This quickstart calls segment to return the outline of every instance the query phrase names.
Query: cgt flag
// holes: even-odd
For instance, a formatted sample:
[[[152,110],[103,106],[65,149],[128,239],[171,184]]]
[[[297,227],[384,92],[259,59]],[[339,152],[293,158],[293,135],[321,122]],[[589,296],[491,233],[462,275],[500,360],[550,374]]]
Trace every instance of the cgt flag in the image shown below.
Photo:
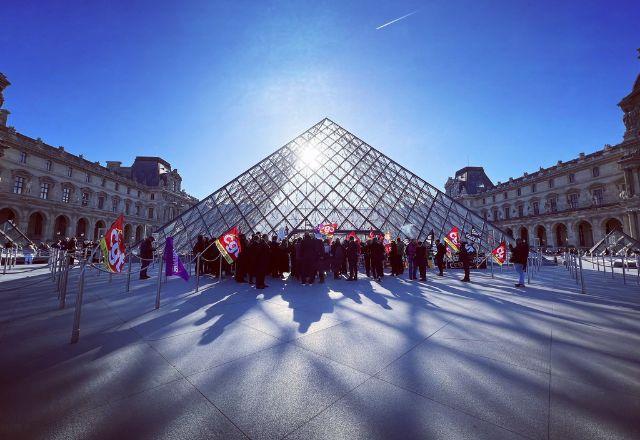
[[[171,276],[175,275],[180,276],[183,280],[188,281],[189,279],[189,275],[178,255],[174,248],[173,237],[168,236],[166,239],[164,253],[163,257],[166,263],[166,275]]]
[[[103,264],[108,271],[117,273],[121,272],[124,266],[125,258],[125,247],[123,233],[123,226],[124,218],[121,214],[105,233],[105,235],[100,241],[100,246],[103,257]]]
[[[444,241],[448,244],[451,249],[456,252],[459,252],[460,242],[460,236],[458,228],[454,226],[448,234],[444,237]]]
[[[505,242],[501,242],[499,246],[497,247],[491,252],[493,260],[500,265],[504,264],[506,260],[506,255],[507,251],[506,244]]]
[[[242,251],[239,239],[239,231],[237,226],[234,226],[215,241],[216,246],[221,254],[229,264],[233,264],[238,259],[239,253]]]

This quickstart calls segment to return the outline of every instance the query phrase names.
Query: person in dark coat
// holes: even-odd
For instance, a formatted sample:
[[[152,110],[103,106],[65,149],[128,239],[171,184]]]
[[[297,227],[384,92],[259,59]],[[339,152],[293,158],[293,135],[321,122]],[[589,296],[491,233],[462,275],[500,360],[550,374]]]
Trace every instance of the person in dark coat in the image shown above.
[[[246,268],[248,276],[248,281],[252,286],[255,282],[256,270],[256,253],[258,237],[257,234],[253,234],[250,241],[247,243],[246,256]]]
[[[445,266],[444,259],[446,252],[446,248],[445,244],[440,242],[440,240],[436,240],[436,246],[435,261],[439,271],[438,275],[443,277],[443,271]]]
[[[392,274],[394,276],[401,275],[403,271],[402,267],[403,263],[402,257],[399,250],[398,246],[396,242],[392,242],[390,246],[390,251],[389,256]]]
[[[349,276],[348,280],[353,281],[357,280],[358,268],[358,262],[359,252],[358,245],[355,240],[353,236],[351,236],[347,244],[346,256],[348,261],[349,271]]]
[[[315,274],[317,273],[319,278],[319,283],[324,283],[325,279],[325,269],[324,264],[325,266],[324,244],[322,240],[318,238],[314,238],[315,251],[316,255],[315,265],[313,278],[315,278]]]
[[[514,267],[519,276],[519,280],[515,287],[525,287],[525,272],[527,271],[527,267],[529,251],[529,247],[525,240],[519,238],[516,241],[516,245],[514,248],[511,244],[509,245],[512,255],[511,260],[514,264]]]
[[[301,242],[300,251],[302,284],[312,284],[316,267],[316,263],[317,253],[315,239],[311,237],[309,233],[305,233]]]
[[[302,281],[304,274],[303,270],[302,253],[302,238],[298,237],[295,242],[294,246],[293,255],[295,264],[294,267],[295,272],[295,276],[298,280]]]
[[[332,267],[334,275],[334,279],[338,279],[342,272],[343,265],[343,261],[346,257],[345,249],[339,239],[336,239],[332,246]]]
[[[415,254],[417,247],[417,243],[415,239],[411,239],[409,243],[406,248],[407,264],[408,262],[409,280],[416,280],[416,273],[417,269],[415,266]]]
[[[385,253],[384,245],[379,241],[378,237],[374,237],[372,242],[371,249],[371,262],[373,271],[372,275],[375,280],[380,282],[384,275],[383,268]]]
[[[240,244],[240,252],[237,259],[236,264],[236,269],[235,278],[236,282],[242,283],[246,282],[245,278],[246,270],[246,257],[245,253],[247,242],[245,235],[241,233],[238,237]]]
[[[413,279],[415,279],[415,275],[416,267],[419,271],[420,275],[420,281],[426,281],[427,254],[427,249],[422,241],[418,241],[415,252],[414,259],[414,270]]]
[[[282,274],[291,272],[290,266],[289,259],[291,251],[291,247],[290,247],[288,239],[285,238],[280,244],[279,261],[279,272]]]
[[[471,257],[468,251],[467,247],[466,242],[461,242],[460,247],[458,254],[459,260],[462,264],[464,272],[464,278],[460,281],[466,282],[470,282],[470,261]]]
[[[153,257],[153,244],[154,238],[151,236],[143,240],[140,246],[140,257],[142,262],[141,264],[140,279],[146,279],[150,278],[147,273],[148,266],[149,266]]]
[[[280,244],[277,240],[277,236],[273,235],[269,244],[270,256],[270,273],[273,278],[281,278],[280,267]]]
[[[368,240],[362,244],[362,249],[361,249],[363,256],[365,270],[367,277],[371,277],[371,240]]]
[[[264,236],[257,238],[254,251],[256,284],[256,289],[263,289],[268,287],[265,283],[265,278],[270,266],[270,247],[265,234]]]

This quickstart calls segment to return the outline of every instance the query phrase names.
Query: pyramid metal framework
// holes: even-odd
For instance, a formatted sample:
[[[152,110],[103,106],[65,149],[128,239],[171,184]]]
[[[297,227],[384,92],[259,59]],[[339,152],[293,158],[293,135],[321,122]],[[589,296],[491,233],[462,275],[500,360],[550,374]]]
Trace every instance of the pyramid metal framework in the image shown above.
[[[173,236],[176,249],[181,253],[191,249],[200,234],[211,237],[219,236],[232,226],[238,226],[243,233],[258,232],[270,234],[285,228],[291,233],[302,230],[310,230],[317,225],[326,222],[338,223],[338,230],[390,232],[392,237],[425,239],[432,229],[439,238],[454,226],[474,242],[479,253],[485,253],[502,240],[511,240],[499,229],[332,121],[326,118],[321,121],[156,231],[162,244],[166,236]]]

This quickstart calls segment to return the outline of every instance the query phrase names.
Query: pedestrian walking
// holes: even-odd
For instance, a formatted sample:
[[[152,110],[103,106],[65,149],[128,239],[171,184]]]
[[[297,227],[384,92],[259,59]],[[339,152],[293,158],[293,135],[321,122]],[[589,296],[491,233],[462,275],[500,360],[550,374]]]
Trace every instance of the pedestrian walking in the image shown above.
[[[511,260],[514,264],[514,267],[519,276],[519,281],[515,285],[515,287],[525,287],[525,273],[527,270],[527,266],[529,251],[529,247],[525,240],[518,238],[516,241],[516,245],[514,248],[511,244],[509,245],[511,252]]]
[[[462,264],[464,272],[464,278],[460,281],[466,282],[470,282],[470,255],[467,248],[466,242],[461,242],[459,251],[458,256],[459,256],[459,260]]]
[[[436,242],[436,246],[435,261],[439,271],[438,275],[443,277],[443,273],[445,266],[444,258],[446,253],[446,247],[444,243],[441,243],[439,239]]]

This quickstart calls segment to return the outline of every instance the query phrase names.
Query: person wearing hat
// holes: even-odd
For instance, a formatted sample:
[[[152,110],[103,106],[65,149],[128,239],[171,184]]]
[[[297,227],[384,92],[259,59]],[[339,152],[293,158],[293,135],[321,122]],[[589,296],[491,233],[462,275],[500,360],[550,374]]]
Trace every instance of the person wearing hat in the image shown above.
[[[460,249],[458,254],[459,260],[462,264],[464,272],[464,278],[460,281],[466,282],[470,282],[470,255],[468,251],[466,242],[460,242]]]

